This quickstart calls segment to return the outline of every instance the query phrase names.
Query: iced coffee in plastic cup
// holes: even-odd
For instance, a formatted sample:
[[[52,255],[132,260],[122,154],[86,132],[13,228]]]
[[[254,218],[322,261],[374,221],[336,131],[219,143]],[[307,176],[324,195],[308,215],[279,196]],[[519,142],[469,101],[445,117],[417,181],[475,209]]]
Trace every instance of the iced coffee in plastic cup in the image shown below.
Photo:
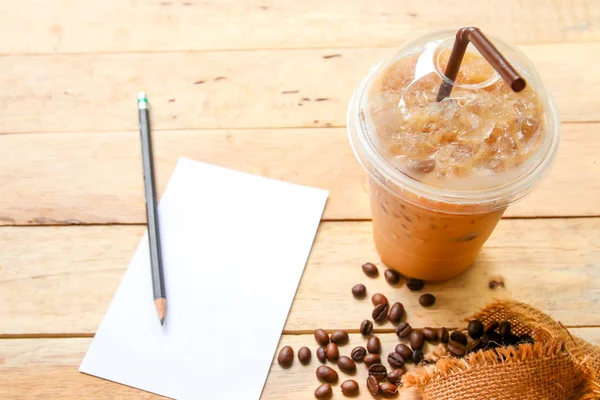
[[[560,138],[560,123],[556,108],[533,65],[518,49],[495,38],[488,38],[525,81],[525,88],[512,86],[471,43],[467,48],[455,79],[451,80],[446,76],[449,58],[456,38],[456,31],[444,31],[425,36],[407,44],[394,56],[377,64],[361,82],[350,102],[347,125],[351,144],[358,159],[370,176],[370,191],[375,245],[384,263],[407,276],[428,280],[444,280],[458,275],[472,264],[508,206],[527,195],[544,174],[555,155]],[[438,97],[443,83],[452,90],[449,96]]]

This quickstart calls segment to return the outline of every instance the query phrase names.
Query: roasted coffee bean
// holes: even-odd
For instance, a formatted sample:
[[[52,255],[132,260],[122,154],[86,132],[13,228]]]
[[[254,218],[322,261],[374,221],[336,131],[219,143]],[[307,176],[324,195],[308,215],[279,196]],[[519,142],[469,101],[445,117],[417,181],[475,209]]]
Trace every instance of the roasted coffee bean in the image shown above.
[[[364,356],[363,360],[366,366],[369,367],[372,365],[381,363],[381,359],[379,355],[377,354],[368,354]]]
[[[376,306],[382,304],[389,304],[388,299],[383,294],[379,293],[375,293],[372,297],[372,302],[374,306]]]
[[[364,264],[363,263],[362,268],[363,272],[368,276],[373,277],[378,275],[378,268],[373,264],[369,262]]]
[[[314,336],[317,342],[320,346],[326,346],[329,342],[330,341],[329,336],[325,330],[321,329],[317,329],[314,333]]]
[[[335,362],[338,360],[339,356],[339,351],[338,346],[334,343],[330,343],[326,346],[325,350],[327,359],[331,362]]]
[[[464,356],[464,355],[466,351],[465,346],[461,343],[451,340],[450,340],[447,346],[449,352],[455,356],[460,357]]]
[[[399,323],[402,318],[404,314],[404,307],[401,303],[397,302],[391,306],[389,313],[388,318],[392,323]]]
[[[386,280],[390,285],[394,285],[398,283],[400,279],[400,274],[396,271],[391,269],[388,269],[384,272],[384,276]]]
[[[415,365],[418,365],[423,359],[423,353],[421,349],[415,349],[412,354],[412,360]]]
[[[342,330],[337,330],[331,334],[331,342],[341,345],[347,343],[349,338],[348,334],[346,331]]]
[[[379,380],[385,379],[387,375],[387,369],[384,365],[380,364],[374,364],[369,367],[368,374],[372,376],[373,376]]]
[[[404,338],[408,337],[411,333],[412,331],[412,327],[406,322],[402,322],[397,326],[396,331],[396,333],[399,338]]]
[[[388,356],[387,360],[390,365],[394,368],[399,368],[403,366],[405,362],[405,359],[399,353],[395,352],[391,352]]]
[[[433,328],[429,327],[425,327],[422,331],[424,336],[426,340],[430,342],[434,342],[437,341],[437,330]]]
[[[404,369],[395,369],[387,373],[387,380],[391,383],[397,386],[399,386],[401,382],[401,378],[405,372]]]
[[[366,347],[369,352],[370,353],[375,354],[379,354],[381,350],[381,344],[380,340],[377,336],[373,336],[368,339]]]
[[[466,335],[460,331],[453,331],[450,336],[450,340],[460,343],[463,345],[466,345],[468,340],[467,339]]]
[[[412,350],[406,345],[401,343],[396,346],[395,351],[402,356],[405,361],[405,362],[411,359],[412,355]]]
[[[534,339],[529,335],[528,334],[524,334],[519,337],[520,344],[521,343],[527,343],[532,344],[534,343]]]
[[[322,363],[325,363],[327,359],[326,354],[325,347],[319,347],[316,352],[318,360]]]
[[[413,350],[422,348],[424,344],[424,336],[422,331],[420,330],[413,330],[411,334],[410,335],[410,344]]]
[[[365,320],[361,323],[360,330],[361,334],[364,336],[368,336],[371,334],[373,327],[373,323],[369,320]]]
[[[338,378],[338,375],[336,371],[331,368],[327,366],[319,366],[316,371],[316,375],[318,379],[322,381],[322,382],[333,383],[337,382]]]
[[[360,299],[365,297],[366,295],[366,288],[364,284],[356,284],[352,289],[352,293],[354,297]]]
[[[480,338],[483,335],[484,331],[484,327],[481,321],[477,320],[473,320],[469,322],[468,327],[468,333],[471,338],[476,339]]]
[[[376,380],[378,379],[373,376],[369,375],[367,379],[367,386],[368,390],[372,396],[378,396],[380,391],[380,387],[378,381]]]
[[[348,396],[353,396],[359,393],[359,386],[357,382],[353,380],[347,380],[340,385],[341,390],[343,395]]]
[[[442,343],[447,343],[449,340],[449,334],[448,330],[444,327],[443,327],[439,329],[437,333],[438,337],[438,341]]]
[[[424,307],[430,307],[434,305],[436,300],[435,296],[431,294],[427,293],[429,294],[422,294],[424,295],[420,296],[419,301],[420,305]]]
[[[389,308],[388,304],[378,304],[374,309],[372,313],[372,316],[374,320],[378,322],[382,322],[386,320],[388,317]]]
[[[484,332],[486,334],[492,332],[494,332],[499,326],[499,325],[498,321],[490,321],[485,325]]]
[[[298,352],[298,358],[300,362],[304,365],[308,364],[310,362],[312,353],[311,354],[311,350],[307,347],[302,347]]]
[[[424,281],[419,279],[413,278],[409,278],[407,281],[407,287],[412,291],[418,291],[424,288]]]
[[[499,326],[499,332],[500,336],[504,338],[508,338],[510,336],[511,332],[511,323],[508,321],[503,321]]]
[[[280,351],[278,357],[278,364],[284,368],[288,368],[292,365],[294,357],[294,352],[291,346],[284,346]]]
[[[339,356],[338,364],[337,364],[340,369],[341,370],[347,373],[351,373],[355,371],[356,369],[356,365],[354,361],[349,357],[345,356],[341,356],[340,358]]]
[[[362,361],[367,353],[367,351],[364,347],[360,346],[358,346],[353,349],[351,353],[351,357],[354,361],[358,362]]]
[[[389,382],[384,382],[380,384],[380,393],[385,397],[391,397],[397,394],[398,390],[397,386]]]
[[[466,353],[476,352],[482,348],[482,341],[480,338],[476,338],[478,339],[475,339],[469,343],[468,344],[466,348]]]
[[[330,384],[326,383],[324,383],[317,388],[314,393],[315,398],[320,399],[327,399],[331,398],[332,394],[332,388]]]

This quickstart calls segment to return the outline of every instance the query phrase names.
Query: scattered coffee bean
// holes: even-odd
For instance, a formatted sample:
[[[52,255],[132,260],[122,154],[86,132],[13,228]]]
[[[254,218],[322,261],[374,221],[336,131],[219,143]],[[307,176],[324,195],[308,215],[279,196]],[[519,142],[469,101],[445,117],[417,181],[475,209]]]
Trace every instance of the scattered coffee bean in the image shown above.
[[[317,329],[314,333],[314,336],[317,342],[320,346],[326,346],[329,342],[330,341],[329,336],[325,330],[321,329]]]
[[[461,343],[451,340],[450,340],[447,346],[449,352],[455,356],[460,357],[464,356],[464,355],[466,351],[465,346]]]
[[[378,381],[376,380],[378,379],[373,376],[369,375],[367,379],[367,386],[368,390],[372,396],[378,396],[380,391],[380,387]]]
[[[378,275],[378,268],[373,264],[369,262],[364,264],[363,263],[362,268],[363,272],[368,276],[373,277]]]
[[[475,339],[469,343],[468,344],[466,348],[466,353],[476,352],[482,348],[482,342],[480,338],[476,338],[478,339]]]
[[[336,371],[331,368],[327,366],[319,366],[316,371],[316,375],[318,379],[324,382],[331,383],[335,383],[338,379],[338,375]]]
[[[402,322],[397,326],[396,331],[396,333],[399,338],[404,338],[408,337],[411,333],[412,331],[412,327],[406,322]]]
[[[394,285],[398,283],[400,279],[400,277],[399,273],[394,270],[390,269],[388,269],[384,272],[384,276],[386,280],[390,285]]]
[[[448,330],[444,327],[442,327],[442,328],[438,330],[438,341],[442,343],[448,343],[449,339],[449,334]]]
[[[413,330],[411,334],[410,335],[410,344],[413,350],[420,349],[423,347],[424,343],[424,336],[422,331],[420,330]]]
[[[373,376],[379,380],[385,379],[387,375],[387,369],[384,365],[380,364],[374,364],[369,367],[368,374],[372,376]]]
[[[401,303],[397,302],[395,303],[394,303],[390,309],[389,313],[388,318],[392,323],[399,323],[402,318],[404,314],[404,307]]]
[[[460,331],[453,331],[450,336],[450,340],[460,343],[463,345],[466,345],[467,343],[467,338],[465,334]]]
[[[288,368],[292,365],[294,357],[294,352],[291,346],[284,346],[280,351],[278,357],[278,364],[284,368]]]
[[[508,321],[503,321],[499,326],[499,332],[500,336],[504,338],[508,338],[510,336],[511,332],[511,323]]]
[[[399,386],[401,382],[401,378],[404,373],[404,369],[394,369],[387,374],[387,380],[391,383],[397,386]]]
[[[434,305],[436,300],[435,296],[431,294],[427,293],[429,294],[424,294],[419,298],[419,302],[421,306],[426,307],[430,307]]]
[[[322,363],[325,363],[326,361],[327,360],[325,347],[319,347],[316,352],[318,360]]]
[[[405,360],[399,353],[395,352],[391,352],[388,356],[387,360],[391,367],[396,368],[400,368],[404,365],[405,361]]]
[[[490,321],[485,325],[484,332],[486,334],[493,332],[499,327],[499,325],[498,321]]]
[[[390,397],[395,395],[398,391],[398,387],[395,385],[389,382],[384,382],[380,384],[380,393],[385,397]]]
[[[298,354],[298,358],[300,362],[304,365],[308,364],[310,362],[312,353],[311,354],[311,350],[307,347],[303,347],[299,349]]]
[[[372,332],[373,327],[373,323],[369,320],[365,320],[361,323],[360,330],[360,331],[363,336],[369,336]]]
[[[519,337],[520,344],[521,343],[527,343],[532,344],[534,343],[534,339],[529,335],[528,334],[524,334]]]
[[[381,363],[381,359],[379,355],[377,354],[367,354],[363,359],[364,362],[367,367],[369,367],[372,365]]]
[[[366,347],[369,352],[370,353],[375,354],[379,354],[381,350],[381,344],[380,340],[377,336],[373,336],[368,339]]]
[[[356,284],[352,289],[352,293],[355,298],[360,299],[365,297],[366,295],[366,288],[364,284]]]
[[[364,347],[360,346],[358,346],[353,349],[351,353],[351,357],[354,361],[358,362],[362,361],[367,353],[367,351]]]
[[[429,327],[425,327],[422,331],[424,336],[426,340],[430,342],[434,342],[437,341],[437,330],[433,328]]]
[[[335,362],[338,360],[339,356],[339,351],[338,346],[334,343],[330,343],[326,346],[325,350],[327,359],[331,362]]]
[[[409,278],[407,281],[407,287],[412,291],[418,291],[424,288],[424,281],[419,279],[413,278]]]
[[[483,335],[484,331],[484,327],[481,321],[477,320],[473,320],[469,322],[468,327],[468,332],[470,337],[474,339],[478,339],[479,338]]]
[[[386,320],[388,317],[389,308],[388,304],[378,304],[374,309],[372,313],[372,316],[374,320],[378,322],[382,322]]]
[[[415,349],[412,354],[412,360],[415,365],[418,365],[423,359],[423,353],[421,349]]]
[[[379,293],[375,293],[372,297],[372,302],[374,306],[377,306],[381,304],[389,304],[388,299],[383,294]]]
[[[337,330],[331,334],[331,342],[341,345],[347,343],[349,338],[348,334],[346,331],[342,330]]]
[[[405,362],[411,359],[412,355],[412,350],[406,345],[402,343],[401,343],[396,346],[395,351],[402,356],[405,361]]]
[[[353,396],[359,393],[359,386],[357,382],[353,380],[347,380],[340,385],[341,389],[343,395],[348,396]]]
[[[354,361],[349,357],[345,356],[340,356],[338,362],[338,367],[343,371],[347,373],[351,373],[355,371],[356,369],[356,365]]]
[[[330,384],[326,383],[324,383],[317,388],[314,393],[315,398],[320,399],[327,399],[331,398],[332,394],[332,388]]]

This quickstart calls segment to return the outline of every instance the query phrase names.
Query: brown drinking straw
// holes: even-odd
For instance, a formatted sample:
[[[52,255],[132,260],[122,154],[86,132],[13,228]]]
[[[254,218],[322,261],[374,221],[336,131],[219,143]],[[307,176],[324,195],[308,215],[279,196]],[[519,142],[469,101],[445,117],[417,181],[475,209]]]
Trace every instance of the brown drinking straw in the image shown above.
[[[470,41],[492,66],[515,92],[520,92],[525,88],[526,84],[525,80],[521,77],[515,69],[504,57],[492,43],[483,34],[477,27],[465,27],[458,30],[454,44],[446,68],[445,75],[450,81],[444,80],[439,90],[436,98],[436,102],[440,102],[451,94],[459,69]]]

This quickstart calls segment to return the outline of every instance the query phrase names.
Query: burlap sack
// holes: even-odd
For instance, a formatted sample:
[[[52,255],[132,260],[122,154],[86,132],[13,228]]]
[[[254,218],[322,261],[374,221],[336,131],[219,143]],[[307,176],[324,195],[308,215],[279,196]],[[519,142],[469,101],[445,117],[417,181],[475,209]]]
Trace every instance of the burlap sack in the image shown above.
[[[417,369],[403,377],[403,386],[408,387],[416,387],[424,399],[464,400],[569,399],[600,399],[600,387],[595,377],[600,375],[600,348],[592,345],[579,338],[572,337],[568,331],[550,317],[529,305],[512,301],[496,301],[465,321],[477,318],[484,322],[509,320],[513,326],[513,332],[517,334],[529,334],[535,339],[536,343],[476,352],[461,359],[453,358],[442,358],[433,365]]]

